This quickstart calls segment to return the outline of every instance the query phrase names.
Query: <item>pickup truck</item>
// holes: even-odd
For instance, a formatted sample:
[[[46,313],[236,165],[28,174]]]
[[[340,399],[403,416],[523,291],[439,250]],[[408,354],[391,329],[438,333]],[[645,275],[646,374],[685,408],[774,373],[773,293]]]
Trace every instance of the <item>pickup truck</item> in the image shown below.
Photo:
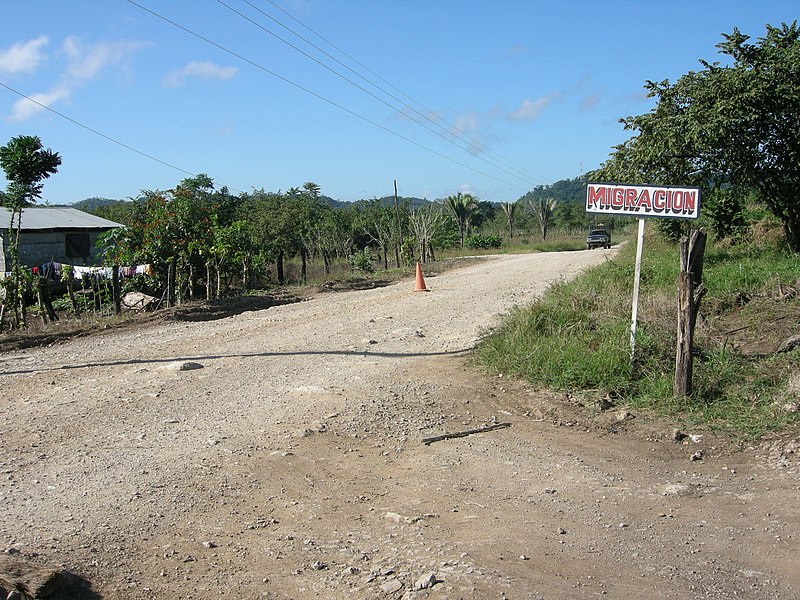
[[[611,239],[610,232],[603,226],[597,225],[590,228],[587,238],[586,243],[589,250],[600,247],[608,249],[611,247]]]

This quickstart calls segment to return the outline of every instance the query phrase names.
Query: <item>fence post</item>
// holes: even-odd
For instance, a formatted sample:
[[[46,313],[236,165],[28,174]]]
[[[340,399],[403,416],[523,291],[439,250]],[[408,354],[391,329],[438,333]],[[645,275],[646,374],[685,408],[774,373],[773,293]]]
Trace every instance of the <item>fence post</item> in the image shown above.
[[[689,396],[692,390],[692,356],[694,332],[697,314],[701,300],[707,291],[702,282],[703,262],[706,239],[706,233],[701,230],[693,230],[690,237],[682,237],[680,243],[680,270],[677,281],[678,295],[678,320],[674,388],[674,396]]]

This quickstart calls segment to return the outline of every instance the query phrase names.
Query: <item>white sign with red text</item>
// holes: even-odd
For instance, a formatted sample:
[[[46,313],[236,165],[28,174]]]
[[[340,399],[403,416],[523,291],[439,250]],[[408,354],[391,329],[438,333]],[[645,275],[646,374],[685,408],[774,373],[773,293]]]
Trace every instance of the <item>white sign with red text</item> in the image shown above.
[[[651,217],[689,219],[695,219],[699,217],[700,193],[699,188],[690,188],[666,186],[647,186],[600,183],[588,183],[587,188],[585,209],[587,213],[594,213],[636,217],[640,218]]]

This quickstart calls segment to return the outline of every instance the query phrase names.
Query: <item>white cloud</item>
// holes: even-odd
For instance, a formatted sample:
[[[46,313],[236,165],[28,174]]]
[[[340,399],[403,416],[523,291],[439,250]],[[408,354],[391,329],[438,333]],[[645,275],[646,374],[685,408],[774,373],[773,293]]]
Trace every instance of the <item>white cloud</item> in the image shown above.
[[[509,114],[509,119],[513,121],[528,122],[536,120],[542,111],[563,95],[559,92],[555,92],[548,95],[532,100],[526,98],[518,108]]]
[[[0,72],[9,73],[33,72],[46,58],[44,47],[50,42],[46,36],[42,35],[35,39],[14,44],[6,49],[0,49]]]
[[[69,97],[70,93],[69,89],[65,87],[58,87],[46,93],[38,93],[30,95],[31,100],[23,98],[15,102],[12,106],[12,113],[6,117],[6,121],[13,122],[18,122],[26,120],[33,115],[43,110],[59,100]]]
[[[73,92],[97,77],[106,69],[119,63],[134,53],[149,45],[142,42],[125,41],[115,42],[104,42],[88,45],[82,44],[77,37],[71,36],[66,38],[61,48],[61,54],[67,58],[67,64],[58,82],[50,91],[31,94],[30,98],[34,100],[22,99],[13,104],[11,114],[5,117],[5,121],[16,122],[23,121],[44,109],[42,105],[48,107],[59,101],[69,99]],[[38,38],[44,40],[43,44],[47,43],[47,38]]]
[[[109,42],[102,42],[92,45],[83,45],[77,37],[71,36],[66,38],[62,46],[62,50],[69,60],[65,76],[77,82],[86,82],[98,76],[105,68],[121,62],[130,55],[148,46],[149,44],[131,41]]]
[[[164,77],[162,82],[165,87],[176,87],[182,85],[188,79],[194,77],[205,79],[227,80],[233,78],[238,72],[238,67],[222,67],[208,61],[202,62],[193,61],[182,68],[174,71],[168,74]]]

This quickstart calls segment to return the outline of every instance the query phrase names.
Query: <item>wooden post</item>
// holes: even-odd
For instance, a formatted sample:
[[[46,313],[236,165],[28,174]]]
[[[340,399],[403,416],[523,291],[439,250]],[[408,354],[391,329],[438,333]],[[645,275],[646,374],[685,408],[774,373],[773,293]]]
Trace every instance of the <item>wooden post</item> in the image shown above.
[[[692,360],[693,340],[697,314],[702,297],[706,294],[706,289],[702,283],[703,262],[706,239],[706,233],[701,230],[693,230],[689,239],[685,235],[680,242],[680,270],[677,281],[678,293],[678,317],[674,391],[674,396],[687,396],[691,394],[692,388]]]
[[[114,306],[115,314],[121,314],[121,295],[119,275],[119,265],[114,264],[112,268],[112,297]]]

